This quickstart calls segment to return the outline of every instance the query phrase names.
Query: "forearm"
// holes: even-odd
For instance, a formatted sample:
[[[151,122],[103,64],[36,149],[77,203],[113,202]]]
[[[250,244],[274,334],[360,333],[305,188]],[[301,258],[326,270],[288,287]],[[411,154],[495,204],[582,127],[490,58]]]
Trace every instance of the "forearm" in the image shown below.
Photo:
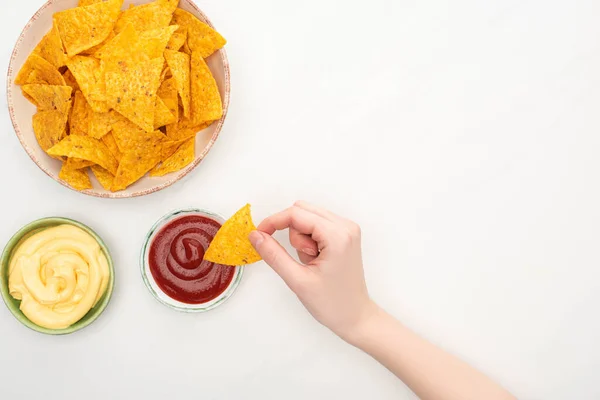
[[[512,395],[481,373],[460,360],[421,338],[381,309],[377,309],[375,313],[359,326],[347,340],[352,344],[369,354],[396,375],[416,393],[423,400],[463,400],[478,399],[494,400],[515,399]]]

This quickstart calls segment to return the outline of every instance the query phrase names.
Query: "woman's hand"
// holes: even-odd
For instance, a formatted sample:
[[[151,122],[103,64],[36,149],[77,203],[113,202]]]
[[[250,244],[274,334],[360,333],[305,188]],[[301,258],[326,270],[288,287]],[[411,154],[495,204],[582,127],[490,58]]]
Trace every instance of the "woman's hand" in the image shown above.
[[[361,234],[359,226],[353,222],[340,217],[328,211],[305,202],[297,202],[291,207],[264,220],[250,236],[250,240],[263,259],[279,274],[308,310],[318,321],[346,340],[350,340],[354,332],[377,311],[377,306],[370,300],[364,277],[361,246]],[[297,251],[301,263],[296,262],[272,236],[275,231],[289,229],[290,242]]]

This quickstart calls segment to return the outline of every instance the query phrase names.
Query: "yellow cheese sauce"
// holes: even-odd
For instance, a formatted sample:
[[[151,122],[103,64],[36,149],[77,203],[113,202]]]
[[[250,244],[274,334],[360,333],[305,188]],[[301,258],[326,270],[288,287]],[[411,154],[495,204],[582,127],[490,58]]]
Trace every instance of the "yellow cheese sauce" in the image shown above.
[[[36,233],[21,243],[13,253],[9,267],[9,290],[12,297],[21,301],[20,309],[29,320],[42,327],[50,329],[61,329],[66,328],[83,318],[89,311],[101,299],[107,288],[110,273],[107,259],[98,242],[89,234],[80,228],[72,225],[60,225]]]

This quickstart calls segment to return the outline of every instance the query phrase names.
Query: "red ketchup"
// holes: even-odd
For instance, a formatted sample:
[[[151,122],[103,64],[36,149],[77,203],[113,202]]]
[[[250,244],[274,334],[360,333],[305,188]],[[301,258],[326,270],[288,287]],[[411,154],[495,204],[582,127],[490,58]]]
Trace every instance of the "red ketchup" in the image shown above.
[[[150,270],[155,281],[162,291],[175,300],[188,304],[199,304],[208,302],[217,298],[224,292],[232,282],[236,268],[204,261],[204,254],[220,227],[220,223],[204,216],[196,215],[187,215],[175,219],[169,222],[159,231],[155,235],[151,244],[148,259]]]

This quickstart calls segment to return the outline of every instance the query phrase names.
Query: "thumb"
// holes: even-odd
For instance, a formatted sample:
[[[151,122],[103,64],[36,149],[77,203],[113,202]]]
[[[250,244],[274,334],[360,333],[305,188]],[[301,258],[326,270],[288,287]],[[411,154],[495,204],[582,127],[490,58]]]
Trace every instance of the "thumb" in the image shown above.
[[[250,241],[256,250],[264,260],[289,286],[293,286],[293,283],[303,267],[302,265],[298,264],[280,244],[271,236],[262,232],[255,230],[250,233],[249,238]]]

